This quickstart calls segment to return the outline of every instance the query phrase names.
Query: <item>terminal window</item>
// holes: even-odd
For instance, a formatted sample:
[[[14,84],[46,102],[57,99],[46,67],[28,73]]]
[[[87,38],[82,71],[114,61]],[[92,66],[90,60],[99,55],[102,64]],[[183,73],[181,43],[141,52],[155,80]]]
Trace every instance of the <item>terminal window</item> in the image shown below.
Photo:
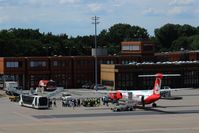
[[[126,51],[124,50],[129,51],[137,51],[141,49],[139,45],[124,45],[123,47],[122,45],[122,50],[123,50]]]
[[[19,66],[19,62],[15,61],[13,62],[6,62],[6,67],[9,68],[18,68]]]
[[[31,67],[46,67],[47,65],[45,61],[31,61],[30,64]]]

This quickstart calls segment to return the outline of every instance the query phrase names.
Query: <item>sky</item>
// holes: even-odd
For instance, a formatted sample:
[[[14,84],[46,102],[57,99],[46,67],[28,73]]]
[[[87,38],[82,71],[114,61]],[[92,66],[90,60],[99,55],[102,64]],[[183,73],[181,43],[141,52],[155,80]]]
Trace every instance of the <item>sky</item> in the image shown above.
[[[199,26],[199,0],[0,0],[0,30],[4,29],[15,28],[25,28],[38,29],[42,32],[51,32],[56,35],[65,33],[69,36],[75,36],[94,35],[94,27],[92,17],[96,16],[99,17],[99,23],[97,26],[97,33],[104,29],[108,29],[115,24],[122,23],[139,26],[144,28],[148,31],[150,35],[154,35],[154,29],[159,28],[164,25],[168,23],[179,24],[189,24],[193,26]]]

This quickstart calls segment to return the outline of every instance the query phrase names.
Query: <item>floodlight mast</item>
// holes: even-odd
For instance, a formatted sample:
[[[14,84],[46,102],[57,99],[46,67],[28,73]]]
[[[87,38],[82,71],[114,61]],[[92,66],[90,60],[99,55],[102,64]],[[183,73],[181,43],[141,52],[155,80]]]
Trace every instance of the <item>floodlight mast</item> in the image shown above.
[[[95,21],[91,23],[94,24],[95,28],[95,42],[94,40],[95,46],[95,86],[97,88],[95,88],[97,92],[98,88],[98,73],[97,75],[98,71],[98,67],[96,66],[98,66],[97,59],[97,24],[99,24],[99,20],[98,22],[99,18],[100,17],[94,16],[96,17],[92,17],[92,20]]]

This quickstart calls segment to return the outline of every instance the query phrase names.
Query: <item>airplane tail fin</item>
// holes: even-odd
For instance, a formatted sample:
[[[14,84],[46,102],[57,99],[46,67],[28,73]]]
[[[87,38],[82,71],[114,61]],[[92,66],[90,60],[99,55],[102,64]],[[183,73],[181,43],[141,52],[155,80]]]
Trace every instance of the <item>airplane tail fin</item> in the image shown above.
[[[153,90],[153,94],[160,94],[160,91],[162,79],[163,77],[172,76],[180,76],[180,74],[166,74],[158,73],[154,75],[139,75],[139,77],[156,77]]]

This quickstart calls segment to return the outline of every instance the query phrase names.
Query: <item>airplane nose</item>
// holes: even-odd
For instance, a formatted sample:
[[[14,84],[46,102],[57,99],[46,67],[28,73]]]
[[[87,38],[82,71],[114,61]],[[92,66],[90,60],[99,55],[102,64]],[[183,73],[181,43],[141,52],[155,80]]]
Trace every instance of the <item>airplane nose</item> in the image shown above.
[[[114,93],[109,93],[109,96],[112,100],[115,99],[113,100],[118,99],[122,99],[122,97],[123,97],[121,92],[116,92]]]
[[[122,93],[120,92],[116,92],[116,95],[117,99],[122,99]]]

